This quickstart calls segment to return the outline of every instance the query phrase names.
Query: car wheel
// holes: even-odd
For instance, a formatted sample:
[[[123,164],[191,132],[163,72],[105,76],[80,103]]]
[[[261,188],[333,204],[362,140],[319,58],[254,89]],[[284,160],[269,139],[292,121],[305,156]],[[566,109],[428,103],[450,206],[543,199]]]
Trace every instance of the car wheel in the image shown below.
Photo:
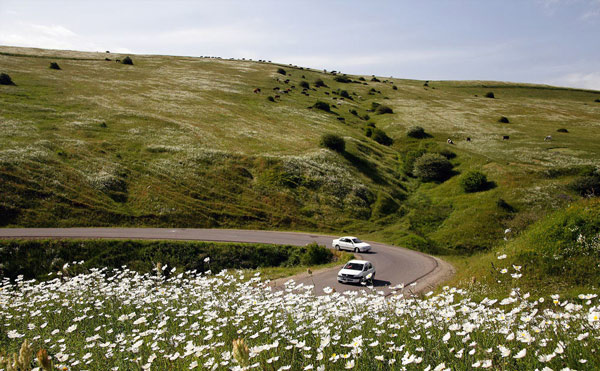
[[[335,249],[339,251],[340,251],[340,246],[339,245],[335,245]]]
[[[360,252],[359,251],[359,250],[356,246],[354,249],[355,254],[356,253]]]

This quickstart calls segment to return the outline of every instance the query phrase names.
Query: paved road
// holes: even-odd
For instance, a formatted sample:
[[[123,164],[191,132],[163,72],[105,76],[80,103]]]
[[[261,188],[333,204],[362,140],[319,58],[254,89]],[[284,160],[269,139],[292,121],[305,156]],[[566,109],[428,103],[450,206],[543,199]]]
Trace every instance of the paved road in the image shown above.
[[[330,247],[332,239],[340,237],[315,234],[287,232],[213,229],[175,229],[153,228],[12,228],[10,229],[0,229],[0,238],[107,238],[150,239],[191,240],[286,244],[301,246],[314,242]],[[441,262],[427,255],[403,248],[378,243],[370,242],[373,252],[361,254],[364,259],[372,261],[377,271],[374,286],[379,290],[389,293],[389,286],[393,286],[403,283],[407,285],[416,281],[432,284],[438,279]],[[337,268],[323,270],[315,273],[310,277],[297,276],[295,281],[307,284],[314,284],[318,294],[325,287],[333,287],[339,292],[350,290],[360,290],[364,287],[337,283]],[[284,282],[280,280],[278,284]]]

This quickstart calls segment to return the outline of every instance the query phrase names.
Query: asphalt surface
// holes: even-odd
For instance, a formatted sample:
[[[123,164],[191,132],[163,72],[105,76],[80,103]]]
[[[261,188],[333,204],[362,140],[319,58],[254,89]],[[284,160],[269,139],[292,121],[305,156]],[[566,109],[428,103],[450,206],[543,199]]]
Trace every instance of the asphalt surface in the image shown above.
[[[11,228],[9,229],[0,229],[0,238],[104,238],[192,240],[232,242],[265,243],[284,244],[303,246],[312,242],[331,247],[332,239],[341,236],[333,236],[303,233],[266,231],[213,229],[175,229],[153,228]],[[421,281],[426,282],[430,285],[440,280],[440,270],[444,264],[430,256],[404,248],[367,241],[372,245],[371,252],[359,254],[362,259],[372,261],[376,270],[374,288],[387,294],[391,292],[390,287],[403,283],[407,286]],[[339,268],[321,270],[310,275],[304,274],[293,277],[295,281],[310,285],[314,284],[317,293],[322,293],[323,288],[328,287],[334,288],[339,292],[350,290],[364,290],[363,286],[338,283],[336,278]],[[280,287],[288,278],[276,281],[274,285]]]

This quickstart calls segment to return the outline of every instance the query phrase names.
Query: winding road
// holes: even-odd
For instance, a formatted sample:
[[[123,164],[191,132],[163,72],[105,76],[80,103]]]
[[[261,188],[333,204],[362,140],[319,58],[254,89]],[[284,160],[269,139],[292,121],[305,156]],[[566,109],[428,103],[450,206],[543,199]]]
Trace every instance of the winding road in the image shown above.
[[[176,229],[154,228],[8,228],[0,230],[0,238],[90,238],[148,239],[165,240],[190,240],[284,244],[300,246],[313,242],[330,247],[333,238],[340,237],[316,234],[289,232],[213,229]],[[374,284],[376,290],[383,291],[386,295],[392,293],[389,287],[404,283],[414,293],[433,287],[449,277],[453,271],[452,267],[446,262],[422,253],[399,247],[368,241],[372,247],[371,252],[359,254],[364,259],[373,262],[377,272]],[[307,273],[292,277],[297,281],[310,285],[314,284],[317,293],[322,293],[325,287],[335,288],[339,293],[348,290],[363,290],[363,286],[341,284],[336,281],[338,267],[313,272],[311,276]],[[275,286],[281,286],[290,277],[275,281]]]

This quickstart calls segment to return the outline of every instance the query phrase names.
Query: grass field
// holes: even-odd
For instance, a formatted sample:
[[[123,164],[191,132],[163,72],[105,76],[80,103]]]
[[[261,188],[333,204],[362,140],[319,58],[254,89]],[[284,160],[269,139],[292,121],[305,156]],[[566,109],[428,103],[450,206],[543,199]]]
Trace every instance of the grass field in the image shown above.
[[[506,227],[516,236],[544,216],[582,198],[566,186],[588,166],[596,166],[599,158],[600,92],[536,85],[481,81],[423,81],[367,76],[349,76],[350,84],[336,81],[338,74],[264,62],[183,57],[132,55],[133,66],[114,62],[125,55],[0,47],[0,71],[10,75],[16,86],[0,85],[0,226],[141,226],[228,227],[348,233],[439,254],[482,254],[501,245]],[[405,167],[412,152],[438,152],[446,150],[453,152],[454,176],[441,183],[424,183],[411,176]],[[470,170],[484,171],[493,186],[484,192],[466,193],[460,188],[460,176]],[[345,139],[347,149],[341,154],[320,147],[319,140],[324,133],[337,133]],[[395,140],[391,146],[381,145],[364,134],[369,121]],[[405,131],[416,124],[423,127],[430,136],[424,139],[408,138]],[[380,114],[372,112],[373,102],[390,107],[394,113]],[[331,104],[331,113],[311,107],[319,100]],[[59,63],[61,70],[48,69],[51,61]],[[315,87],[315,80],[322,79],[327,87]],[[303,95],[302,82],[310,83]],[[510,123],[498,122],[503,115]],[[493,91],[493,99],[484,96]]]

